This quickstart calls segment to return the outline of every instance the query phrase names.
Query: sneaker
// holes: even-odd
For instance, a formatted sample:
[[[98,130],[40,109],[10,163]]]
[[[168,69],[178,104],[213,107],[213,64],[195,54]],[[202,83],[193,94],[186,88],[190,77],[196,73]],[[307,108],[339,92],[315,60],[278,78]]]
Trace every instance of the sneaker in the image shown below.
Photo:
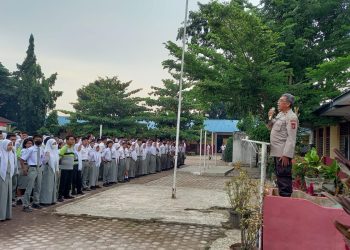
[[[74,199],[75,197],[68,195],[70,196],[64,196],[64,199]]]
[[[21,199],[18,199],[16,202],[17,205],[23,205],[23,203]]]
[[[95,188],[101,188],[101,186],[97,185],[96,184]]]
[[[16,207],[16,202],[14,200],[12,203],[12,207]]]
[[[25,206],[24,208],[23,206],[23,212],[25,212],[29,213],[33,211],[29,206]]]
[[[60,199],[59,197],[57,201],[60,202],[64,202],[64,201],[63,197],[60,197]]]
[[[108,187],[109,186],[108,183],[104,183],[103,186],[104,187]]]
[[[33,203],[32,208],[39,209],[43,209],[41,208],[43,207],[38,204],[34,204]]]
[[[96,190],[96,187],[95,186],[91,186],[91,189],[89,190]]]
[[[81,191],[76,194],[80,195],[84,195],[85,193]]]
[[[87,188],[83,191],[91,191],[93,189]]]

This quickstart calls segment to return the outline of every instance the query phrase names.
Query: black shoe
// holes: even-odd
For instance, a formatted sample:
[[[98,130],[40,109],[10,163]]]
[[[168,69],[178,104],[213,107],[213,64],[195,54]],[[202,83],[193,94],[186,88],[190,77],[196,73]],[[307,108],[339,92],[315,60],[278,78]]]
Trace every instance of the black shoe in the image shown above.
[[[23,203],[21,199],[18,199],[16,202],[17,205],[23,205]]]
[[[89,188],[84,188],[86,189],[82,191],[91,191],[91,189]]]
[[[60,202],[64,202],[64,201],[63,197],[60,197],[60,199],[59,197],[57,201]]]
[[[89,190],[96,190],[96,187],[95,186],[91,186],[91,189]]]
[[[84,195],[85,193],[81,191],[76,194],[80,195]]]
[[[73,195],[77,195],[77,192],[75,190],[70,193]]]
[[[45,207],[47,207],[51,205],[52,204],[48,204],[40,203],[40,206]]]
[[[25,212],[29,213],[33,211],[29,206],[25,206],[24,208],[23,206],[23,212]]]
[[[43,209],[41,208],[43,207],[38,204],[34,204],[33,203],[32,208],[39,209]]]
[[[101,186],[97,185],[96,184],[95,188],[101,188]]]
[[[68,195],[70,196],[64,196],[64,199],[74,199],[75,197]]]
[[[104,187],[108,187],[109,186],[108,183],[104,183],[103,186]]]
[[[56,202],[52,202],[54,203],[51,203],[51,205],[56,205]]]

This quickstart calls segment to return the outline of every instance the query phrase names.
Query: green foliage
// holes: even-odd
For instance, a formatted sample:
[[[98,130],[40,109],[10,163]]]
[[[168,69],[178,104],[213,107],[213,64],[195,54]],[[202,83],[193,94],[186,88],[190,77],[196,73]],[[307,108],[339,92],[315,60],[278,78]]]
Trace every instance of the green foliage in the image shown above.
[[[224,152],[223,160],[226,162],[232,162],[232,158],[233,146],[233,137],[229,137],[231,138],[228,138],[225,151]]]
[[[16,115],[17,113],[18,104],[12,100],[16,100],[16,94],[17,90],[13,80],[11,79],[11,75],[9,71],[0,63],[0,84],[1,88],[0,95],[0,116],[4,117],[11,120],[15,121],[17,117]]]
[[[325,166],[321,169],[321,173],[322,175],[325,179],[334,181],[336,183],[338,179],[338,173],[340,172],[340,168],[339,163],[335,160],[333,160],[332,164],[329,166]]]
[[[286,88],[285,63],[276,61],[276,51],[284,44],[277,42],[278,34],[271,31],[261,20],[250,6],[243,3],[245,1],[231,1],[231,3],[221,3],[214,1],[200,6],[199,11],[190,13],[188,33],[190,40],[185,57],[185,75],[187,79],[195,84],[193,90],[203,109],[207,112],[211,110],[220,103],[224,103],[229,117],[240,119],[248,113],[262,114],[266,112],[265,107],[270,107]],[[169,40],[165,45],[173,58],[163,62],[163,66],[174,74],[178,72],[180,68],[181,48]]]
[[[115,76],[111,78],[108,77],[100,78],[93,82],[77,90],[78,101],[72,105],[74,106],[76,112],[62,111],[63,112],[70,115],[70,123],[67,128],[68,130],[77,135],[84,135],[92,133],[96,135],[99,134],[99,127],[101,123],[103,126],[103,134],[106,135],[122,137],[139,136],[142,132],[145,126],[137,121],[145,120],[141,113],[147,109],[139,104],[144,99],[132,96],[140,91],[139,89],[128,91],[131,82],[122,82]]]
[[[263,141],[267,142],[270,138],[270,132],[267,127],[264,121],[262,121],[259,117],[255,116],[250,113],[245,117],[238,122],[237,126],[239,129],[247,134],[250,140]]]
[[[155,129],[149,130],[149,134],[153,137],[164,139],[166,138],[175,139],[176,135],[178,104],[178,99],[179,85],[172,80],[168,79],[163,81],[163,87],[158,87],[152,86],[152,91],[149,95],[155,98],[150,97],[145,99],[147,105],[152,107],[153,111],[148,113],[148,116],[146,120],[155,122]],[[180,126],[180,138],[188,140],[198,140],[199,138],[198,132],[202,126],[204,117],[198,110],[197,102],[191,95],[190,91],[187,91],[191,84],[183,83],[182,102]]]
[[[48,116],[45,121],[45,127],[48,131],[50,135],[58,135],[60,128],[58,121],[58,115],[56,110],[53,110]]]
[[[300,108],[300,121],[308,126],[330,124],[336,121],[329,119],[321,119],[312,113],[321,103],[335,97],[340,94],[340,89],[349,88],[349,63],[350,41],[349,33],[350,27],[350,9],[348,0],[315,0],[311,1],[287,0],[262,0],[263,7],[260,14],[266,24],[275,32],[280,34],[278,41],[286,45],[278,50],[278,55],[277,60],[284,61],[289,63],[289,87],[291,92],[296,96],[297,104]]]
[[[11,103],[17,109],[10,118],[17,122],[17,127],[22,130],[26,130],[30,133],[35,133],[40,128],[44,126],[46,116],[47,112],[55,107],[55,100],[62,95],[62,91],[54,91],[53,88],[57,77],[56,73],[47,78],[43,74],[40,66],[37,61],[34,51],[34,38],[31,34],[29,41],[29,46],[27,50],[27,55],[24,61],[21,65],[17,65],[18,70],[13,73],[14,85],[16,89],[16,96]],[[12,110],[11,109],[6,111],[8,112]]]

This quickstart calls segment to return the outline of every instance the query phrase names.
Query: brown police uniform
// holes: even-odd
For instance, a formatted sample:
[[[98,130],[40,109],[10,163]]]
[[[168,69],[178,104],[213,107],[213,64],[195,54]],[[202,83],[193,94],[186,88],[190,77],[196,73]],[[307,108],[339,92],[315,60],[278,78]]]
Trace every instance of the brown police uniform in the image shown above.
[[[271,122],[272,127],[270,137],[271,148],[270,155],[274,157],[275,163],[275,170],[277,178],[277,183],[279,191],[280,196],[290,197],[292,193],[292,165],[291,161],[294,156],[295,147],[296,141],[296,137],[298,125],[298,117],[291,109],[285,113],[280,111],[277,116]],[[288,166],[282,166],[280,159],[283,155],[289,158],[289,162]]]

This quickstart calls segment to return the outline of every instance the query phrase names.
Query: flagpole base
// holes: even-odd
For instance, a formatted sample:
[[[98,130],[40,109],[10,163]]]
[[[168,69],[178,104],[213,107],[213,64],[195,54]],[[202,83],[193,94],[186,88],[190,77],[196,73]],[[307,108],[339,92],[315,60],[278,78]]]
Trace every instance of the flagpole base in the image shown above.
[[[174,187],[172,190],[172,199],[176,199],[176,190]]]

